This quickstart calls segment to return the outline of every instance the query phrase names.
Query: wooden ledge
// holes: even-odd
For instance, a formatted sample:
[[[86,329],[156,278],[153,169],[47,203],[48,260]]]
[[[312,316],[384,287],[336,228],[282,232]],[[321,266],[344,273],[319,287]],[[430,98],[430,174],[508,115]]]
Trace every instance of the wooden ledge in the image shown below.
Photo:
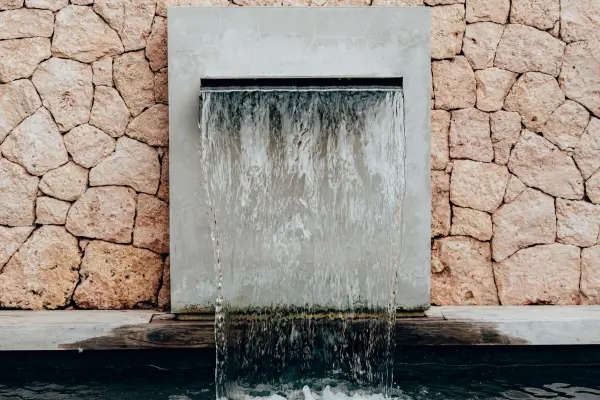
[[[173,315],[148,311],[0,311],[0,351],[61,350],[98,350],[168,348],[214,348],[213,320],[209,319],[201,320],[177,320]],[[425,317],[397,319],[395,337],[397,346],[468,345],[585,345],[600,344],[600,306],[533,306],[529,307],[435,307],[428,311]]]

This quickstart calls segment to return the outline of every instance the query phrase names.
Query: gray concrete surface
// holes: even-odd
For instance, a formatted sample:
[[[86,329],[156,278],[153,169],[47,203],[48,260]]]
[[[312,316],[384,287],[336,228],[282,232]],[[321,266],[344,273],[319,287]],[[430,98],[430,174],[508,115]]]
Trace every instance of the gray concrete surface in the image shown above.
[[[210,231],[212,221],[202,178],[202,163],[200,155],[201,136],[198,127],[198,96],[201,78],[295,77],[403,77],[406,149],[404,162],[406,187],[402,213],[402,238],[396,292],[396,306],[402,309],[420,308],[429,305],[430,213],[430,151],[430,64],[429,11],[425,8],[403,8],[399,7],[355,8],[170,7],[168,11],[170,134],[171,282],[173,312],[209,310],[213,306],[217,291],[215,262]]]

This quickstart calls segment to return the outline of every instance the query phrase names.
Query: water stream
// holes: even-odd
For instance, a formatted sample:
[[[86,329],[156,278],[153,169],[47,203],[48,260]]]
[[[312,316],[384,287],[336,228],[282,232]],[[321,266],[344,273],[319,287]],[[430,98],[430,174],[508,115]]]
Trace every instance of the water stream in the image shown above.
[[[404,139],[403,98],[401,90],[365,90],[354,88],[254,90],[233,88],[200,92],[200,127],[202,138],[203,177],[213,222],[212,233],[219,287],[216,322],[217,363],[216,389],[218,398],[235,398],[247,395],[261,385],[294,381],[299,377],[331,378],[387,393],[392,381],[395,283],[401,239],[401,216],[404,191]]]

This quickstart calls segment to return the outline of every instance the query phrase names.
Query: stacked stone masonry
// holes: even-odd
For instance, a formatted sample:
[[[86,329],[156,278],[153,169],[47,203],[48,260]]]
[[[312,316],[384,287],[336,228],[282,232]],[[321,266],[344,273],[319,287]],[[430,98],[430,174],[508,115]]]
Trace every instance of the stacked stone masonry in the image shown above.
[[[431,237],[432,304],[442,305],[600,304],[600,2],[596,0],[0,0],[0,283],[0,309],[87,309],[169,308],[168,126],[166,6],[431,6],[432,104],[431,154],[432,214]]]

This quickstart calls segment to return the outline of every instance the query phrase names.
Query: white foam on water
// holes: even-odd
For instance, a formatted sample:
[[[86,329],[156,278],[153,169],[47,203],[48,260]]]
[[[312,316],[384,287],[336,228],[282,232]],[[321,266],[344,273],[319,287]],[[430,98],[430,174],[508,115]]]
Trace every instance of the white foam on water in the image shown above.
[[[301,389],[290,385],[258,385],[250,389],[246,387],[237,386],[229,392],[230,399],[235,400],[415,400],[410,396],[407,395],[395,387],[388,397],[374,388],[351,388],[342,382],[331,382],[331,385],[327,385],[323,388],[317,381],[312,388],[308,385],[304,385]]]
[[[302,390],[297,390],[288,392],[285,397],[279,394],[272,394],[268,396],[256,396],[244,395],[239,399],[250,400],[294,400],[298,399],[309,400],[383,400],[387,398],[382,394],[377,394],[355,393],[348,394],[341,392],[337,392],[328,385],[322,392],[312,391],[308,386],[304,386]]]

